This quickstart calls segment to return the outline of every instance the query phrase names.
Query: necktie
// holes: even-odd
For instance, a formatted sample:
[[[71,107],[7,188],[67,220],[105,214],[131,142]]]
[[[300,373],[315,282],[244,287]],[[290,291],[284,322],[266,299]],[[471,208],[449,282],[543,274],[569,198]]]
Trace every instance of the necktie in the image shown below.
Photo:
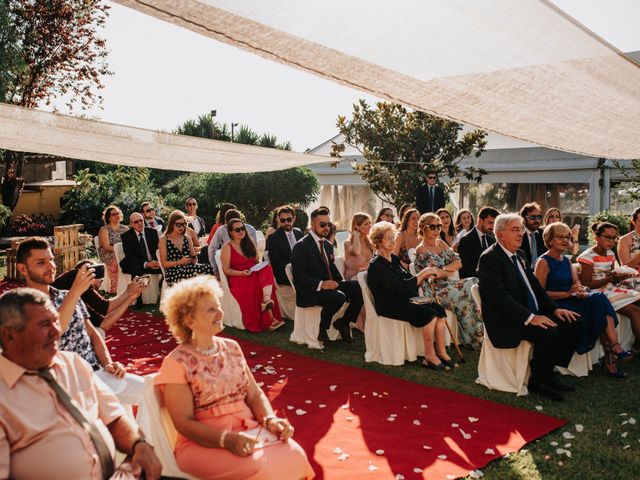
[[[66,391],[54,378],[49,368],[45,368],[36,372],[25,372],[25,374],[38,376],[46,381],[49,386],[53,389],[58,399],[75,420],[78,422],[89,435],[99,456],[104,479],[110,478],[114,470],[113,460],[107,444],[94,423],[90,423],[79,409]]]
[[[527,291],[527,305],[529,309],[532,313],[536,314],[538,310],[537,307],[536,301],[530,289],[527,285],[527,282],[522,273],[519,267],[517,257],[516,255],[512,255],[511,259],[517,274],[522,280],[524,284]]]
[[[535,232],[531,232],[530,234],[531,260],[531,267],[532,269],[538,256],[537,248],[537,244],[535,236]]]
[[[488,248],[488,244],[486,236],[486,234],[485,234],[483,235],[482,236],[482,241],[481,239],[482,249],[483,251],[487,249]]]
[[[320,251],[322,259],[327,271],[328,277],[329,280],[333,280],[333,277],[331,273],[330,267],[324,248],[324,240],[320,240],[319,242],[320,246]]]
[[[293,233],[293,231],[289,232],[288,231],[287,235],[290,247],[293,248],[296,242],[295,237]]]
[[[430,206],[430,211],[432,211],[433,212],[435,210],[434,205],[435,207],[434,188],[435,187],[431,187],[429,188]]]
[[[140,249],[141,255],[144,261],[148,261],[149,260],[146,243],[144,237],[142,233],[139,234],[139,239]]]

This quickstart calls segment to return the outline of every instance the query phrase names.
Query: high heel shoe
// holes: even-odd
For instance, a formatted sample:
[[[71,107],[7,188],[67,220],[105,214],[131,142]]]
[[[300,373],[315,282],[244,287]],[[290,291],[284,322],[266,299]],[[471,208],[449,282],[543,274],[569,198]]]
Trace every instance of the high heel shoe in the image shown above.
[[[424,361],[422,362],[422,366],[428,369],[444,372],[448,371],[451,368],[442,363],[436,364],[436,363],[429,360],[425,357]]]
[[[452,358],[446,359],[439,355],[437,355],[438,357],[445,366],[451,368],[449,369],[457,368],[459,367],[458,363],[456,363]]]
[[[605,355],[602,361],[603,366],[611,377],[617,378],[619,379],[628,378],[628,375],[619,367],[618,362],[617,354],[609,349],[605,353]]]
[[[634,354],[630,351],[625,351],[621,346],[619,343],[616,343],[611,345],[611,350],[613,351],[613,349],[617,346],[621,348],[623,350],[620,352],[612,352],[616,355],[618,361],[622,361],[625,362],[632,360]]]

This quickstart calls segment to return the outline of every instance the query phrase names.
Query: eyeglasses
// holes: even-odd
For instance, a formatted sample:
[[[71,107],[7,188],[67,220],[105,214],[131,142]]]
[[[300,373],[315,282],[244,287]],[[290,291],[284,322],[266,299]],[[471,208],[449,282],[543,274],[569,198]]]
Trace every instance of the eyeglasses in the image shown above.
[[[569,241],[573,240],[572,239],[571,235],[568,235],[564,236],[555,236],[554,238],[561,240]]]
[[[604,235],[600,235],[601,237],[614,242],[618,240],[618,236],[612,236]]]
[[[527,217],[528,219],[533,221],[536,220],[542,220],[543,216],[543,215],[539,214],[541,215],[528,215]]]
[[[139,220],[132,221],[132,224],[138,224],[143,222],[143,220],[141,219],[137,219]]]
[[[232,229],[233,232],[238,233],[243,232],[245,231],[245,227],[243,226],[239,227],[236,227]]]
[[[280,223],[289,223],[293,222],[293,218],[292,217],[289,217],[285,218],[281,218],[279,219]]]
[[[197,206],[197,203],[195,202],[190,202],[186,203],[186,206]]]
[[[175,225],[178,228],[182,228],[186,227],[186,222],[175,222],[174,226]]]
[[[121,214],[121,213],[117,211],[114,211],[110,213],[110,215],[111,217],[116,216],[120,216]]]
[[[523,227],[516,227],[509,229],[510,232],[515,233],[523,233],[525,232],[525,228]]]
[[[330,221],[329,223],[327,222],[320,222],[319,225],[320,228],[324,228],[330,225]]]
[[[156,210],[152,207],[149,208],[143,211],[143,213],[147,213],[155,211]]]
[[[427,226],[431,231],[440,230],[442,228],[442,224],[431,224]]]

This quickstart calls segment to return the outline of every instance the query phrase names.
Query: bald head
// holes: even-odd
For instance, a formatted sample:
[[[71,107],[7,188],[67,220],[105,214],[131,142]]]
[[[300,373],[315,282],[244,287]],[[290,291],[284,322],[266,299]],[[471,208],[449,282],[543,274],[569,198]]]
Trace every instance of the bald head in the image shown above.
[[[132,213],[129,218],[130,224],[130,225],[135,231],[139,233],[143,231],[144,227],[144,221],[143,216],[139,213],[135,212],[137,213]]]

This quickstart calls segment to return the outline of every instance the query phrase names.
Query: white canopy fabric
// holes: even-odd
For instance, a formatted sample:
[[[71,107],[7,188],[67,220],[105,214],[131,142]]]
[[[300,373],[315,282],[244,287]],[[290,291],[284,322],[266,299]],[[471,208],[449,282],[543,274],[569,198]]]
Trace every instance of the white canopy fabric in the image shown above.
[[[90,160],[112,164],[196,172],[241,173],[279,170],[328,161],[328,157],[185,136],[119,125],[27,109],[0,103],[0,148],[34,153],[49,154],[75,159]]]
[[[640,68],[636,63],[545,0],[396,0],[392,2],[375,0],[182,0],[114,0],[119,3],[251,52],[416,109],[546,147],[598,157],[627,159],[640,158]]]

